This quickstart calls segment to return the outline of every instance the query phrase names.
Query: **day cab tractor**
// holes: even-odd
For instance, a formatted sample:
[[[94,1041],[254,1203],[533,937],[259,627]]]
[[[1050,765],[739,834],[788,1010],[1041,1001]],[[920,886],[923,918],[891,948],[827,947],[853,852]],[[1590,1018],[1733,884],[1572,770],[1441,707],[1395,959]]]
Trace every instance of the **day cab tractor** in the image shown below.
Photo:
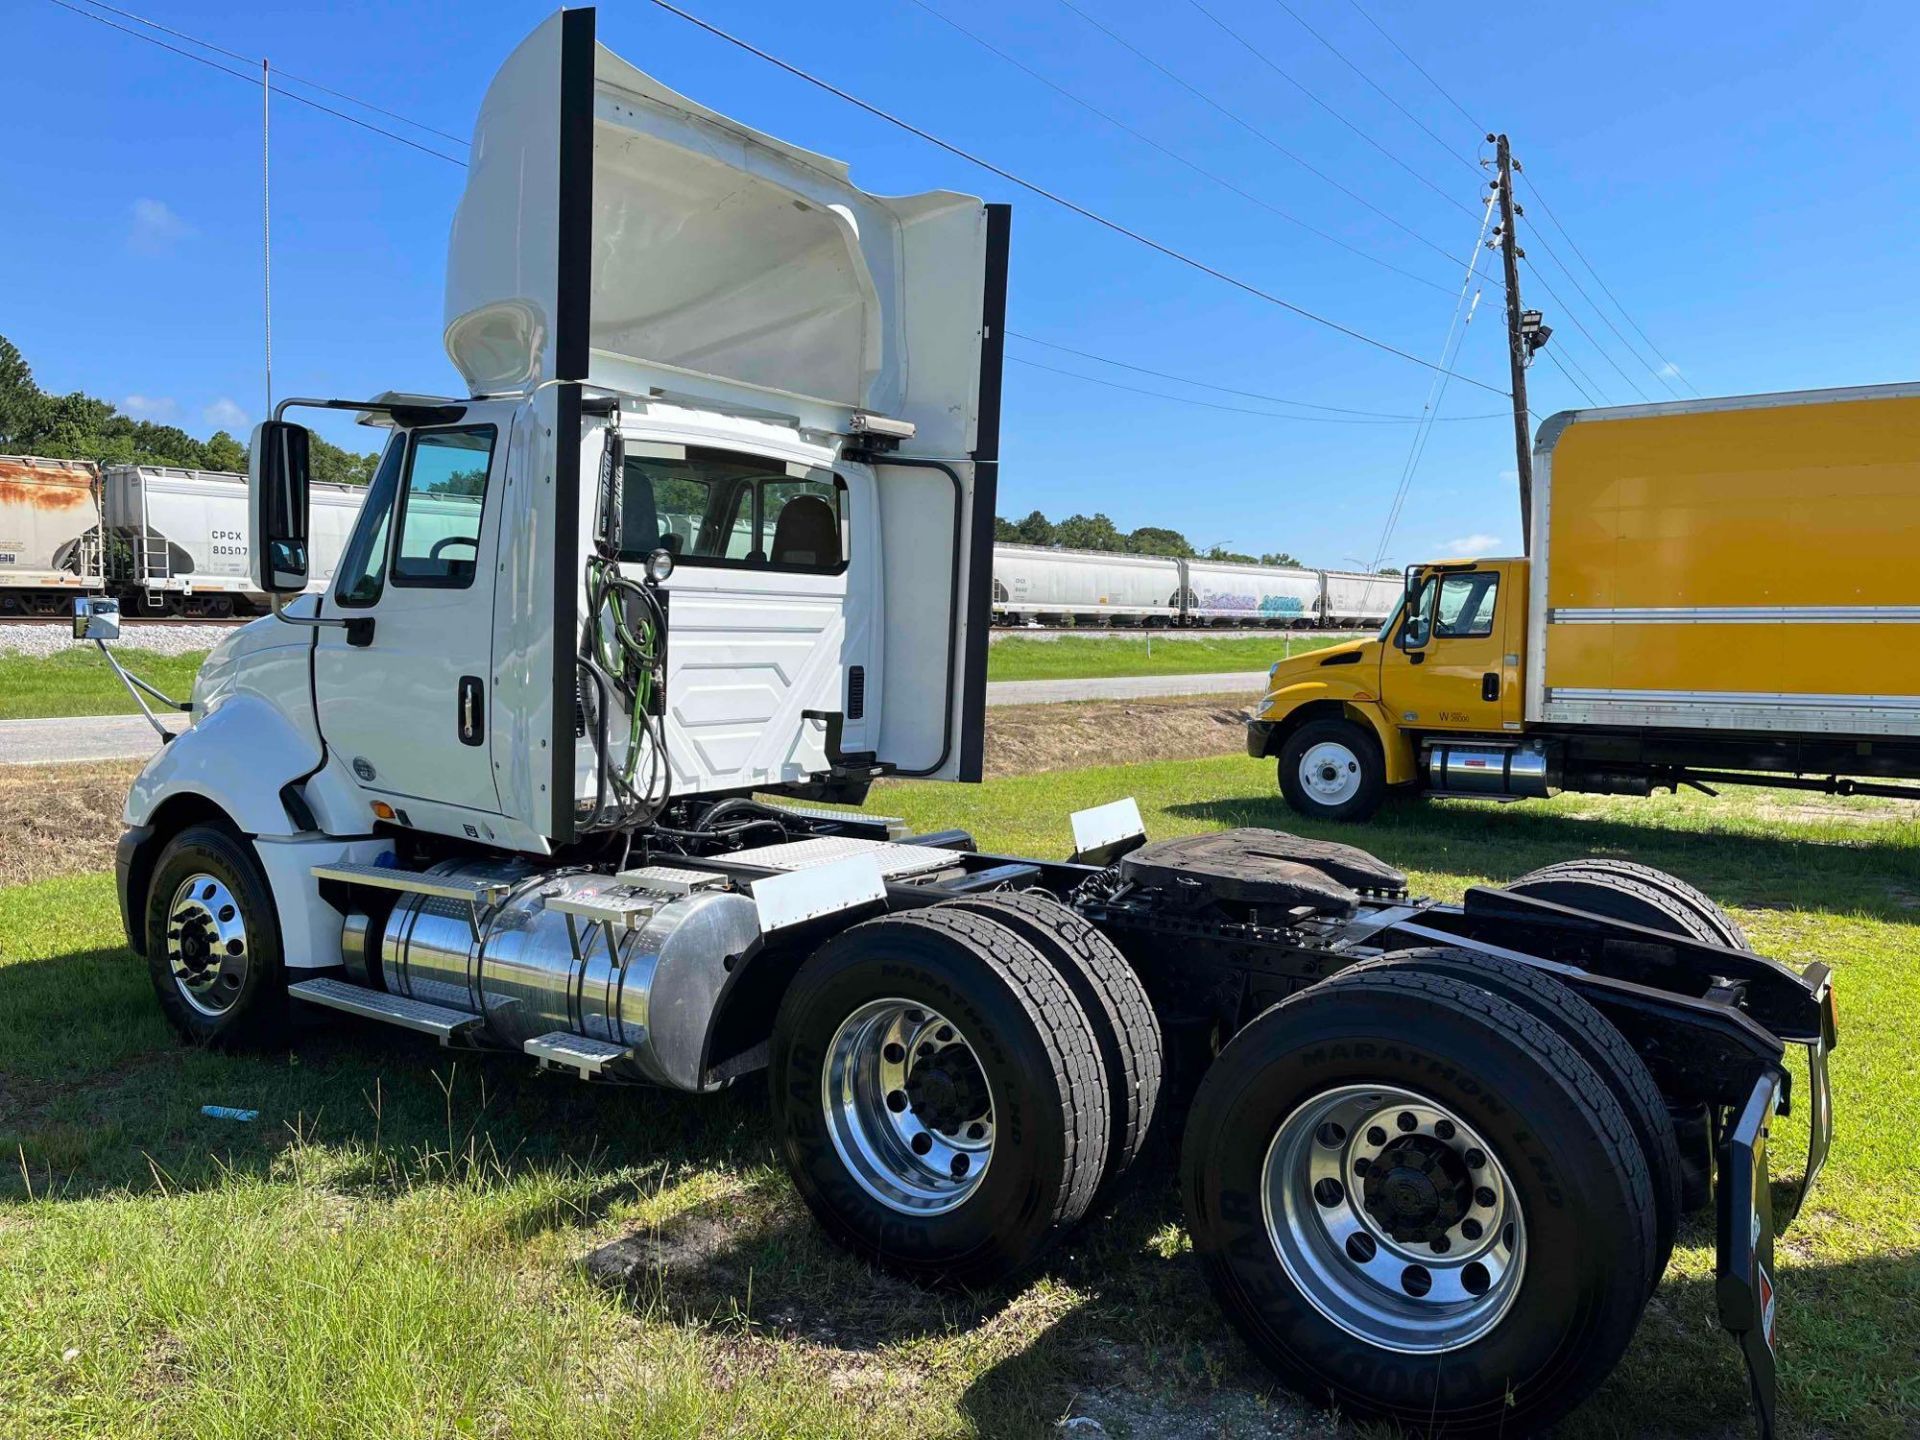
[[[1688,1205],[1716,1205],[1720,1314],[1745,1351],[1763,1426],[1774,1416],[1774,1246],[1827,1152],[1834,1008],[1828,971],[1760,957],[1712,901],[1661,873],[1602,860],[1555,867],[1446,905],[1410,894],[1405,875],[1362,851],[1256,829],[1147,842],[1130,799],[1075,814],[1069,860],[991,853],[960,829],[915,834],[856,805],[879,776],[980,779],[1008,211],[956,193],[881,199],[855,188],[842,164],[752,131],[676,94],[595,44],[591,9],[550,17],[510,56],[486,93],[448,257],[446,342],[468,394],[285,402],[253,441],[253,577],[277,610],[228,636],[196,680],[190,724],[133,783],[116,868],[129,942],[147,961],[161,1008],[187,1042],[223,1049],[296,1044],[301,1029],[354,1017],[528,1060],[594,1084],[703,1092],[764,1083],[777,1147],[804,1201],[834,1238],[883,1267],[931,1282],[991,1286],[1028,1270],[1115,1195],[1158,1131],[1181,1127],[1183,1200],[1201,1270],[1249,1345],[1305,1396],[1424,1432],[1520,1434],[1568,1412],[1615,1367],[1660,1277]],[[386,430],[384,454],[332,585],[307,595],[308,432],[285,413],[317,403]],[[1814,1136],[1804,1174],[1770,1184],[1768,1135],[1791,1100]],[[1811,1057],[1805,1085],[1789,1084],[1788,1047]]]
[[[1661,788],[1746,784],[1920,800],[1920,736],[1920,575],[1910,561],[1911,538],[1920,528],[1920,385],[1903,384],[1684,401],[1559,413],[1543,423],[1536,438],[1527,557],[1444,561],[1409,567],[1402,599],[1376,636],[1277,662],[1247,736],[1250,754],[1277,759],[1279,788],[1294,810],[1317,819],[1366,820],[1390,791],[1513,801],[1562,791],[1645,796]]]

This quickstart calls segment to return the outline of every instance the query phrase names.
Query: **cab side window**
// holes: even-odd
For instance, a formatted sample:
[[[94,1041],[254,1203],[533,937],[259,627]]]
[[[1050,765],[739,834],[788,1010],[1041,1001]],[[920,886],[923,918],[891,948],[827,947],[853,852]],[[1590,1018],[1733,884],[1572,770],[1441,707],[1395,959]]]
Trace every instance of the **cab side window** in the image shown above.
[[[1499,576],[1496,571],[1451,574],[1444,577],[1440,589],[1434,627],[1435,638],[1469,638],[1491,636]]]
[[[392,583],[398,586],[457,589],[470,587],[477,567],[483,508],[496,432],[494,425],[415,431],[406,476],[400,492],[398,535],[392,558]]]

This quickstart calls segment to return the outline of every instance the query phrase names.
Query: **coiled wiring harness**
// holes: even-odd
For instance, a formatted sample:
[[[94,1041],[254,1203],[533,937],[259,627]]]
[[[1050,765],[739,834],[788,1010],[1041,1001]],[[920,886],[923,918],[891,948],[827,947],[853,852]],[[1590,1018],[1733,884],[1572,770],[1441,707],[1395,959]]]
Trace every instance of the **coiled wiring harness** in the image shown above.
[[[578,657],[580,723],[596,754],[596,782],[593,806],[575,821],[581,831],[617,830],[652,825],[672,797],[660,700],[663,678],[665,613],[654,583],[636,581],[621,571],[624,470],[624,448],[616,413],[606,435],[597,487],[599,513],[585,575],[586,603]]]

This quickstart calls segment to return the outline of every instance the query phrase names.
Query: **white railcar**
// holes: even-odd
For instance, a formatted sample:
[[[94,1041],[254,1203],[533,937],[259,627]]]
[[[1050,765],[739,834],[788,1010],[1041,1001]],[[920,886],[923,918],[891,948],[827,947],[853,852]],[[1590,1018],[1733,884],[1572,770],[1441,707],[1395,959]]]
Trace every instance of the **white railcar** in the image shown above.
[[[109,539],[108,577],[132,613],[191,613],[218,616],[259,608],[265,598],[255,591],[248,572],[249,536],[247,476],[154,465],[107,466],[103,479],[103,510]],[[312,554],[310,591],[326,589],[364,497],[364,487],[319,483],[313,486],[309,541]]]
[[[1195,559],[1184,562],[1188,590],[1185,618],[1187,623],[1213,626],[1229,624],[1286,628],[1310,628],[1320,623],[1321,585],[1319,572]]]
[[[1053,623],[1144,625],[1176,623],[1181,582],[1180,563],[1172,558],[1001,544],[994,549],[994,608],[997,619],[1016,624],[1032,620]]]
[[[1398,574],[1374,574],[1328,571],[1324,573],[1325,623],[1330,627],[1371,627],[1380,625],[1400,598],[1403,582]]]
[[[102,587],[98,485],[96,468],[88,461],[0,455],[0,614],[58,614],[70,608],[70,596],[98,592]]]

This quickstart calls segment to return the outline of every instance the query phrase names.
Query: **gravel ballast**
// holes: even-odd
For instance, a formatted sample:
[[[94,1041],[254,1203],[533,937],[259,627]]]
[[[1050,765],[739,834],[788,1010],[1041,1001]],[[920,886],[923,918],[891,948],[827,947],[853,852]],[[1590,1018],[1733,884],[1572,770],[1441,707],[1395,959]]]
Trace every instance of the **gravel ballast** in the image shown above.
[[[209,650],[236,629],[234,625],[122,621],[120,641],[108,643],[152,653],[174,655]],[[73,640],[68,625],[0,622],[0,653],[48,656],[75,647],[91,646],[92,642]]]

